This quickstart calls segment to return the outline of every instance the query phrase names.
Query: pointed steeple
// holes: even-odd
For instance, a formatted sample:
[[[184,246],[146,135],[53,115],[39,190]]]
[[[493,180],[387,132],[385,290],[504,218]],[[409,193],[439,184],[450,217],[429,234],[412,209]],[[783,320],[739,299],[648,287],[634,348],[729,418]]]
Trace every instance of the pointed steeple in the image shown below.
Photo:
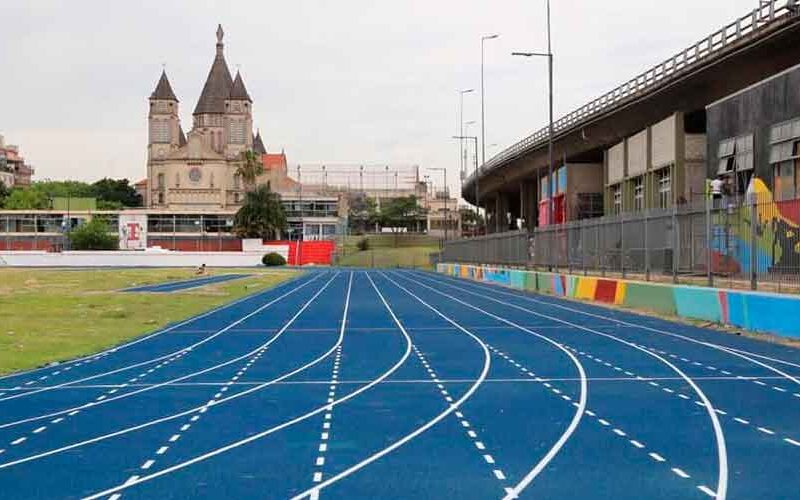
[[[246,100],[252,103],[252,100],[249,95],[245,87],[243,80],[239,71],[238,70],[231,90],[230,99],[235,100]]]
[[[254,138],[253,143],[253,152],[262,155],[267,154],[267,151],[265,147],[262,139],[260,135],[260,130],[258,130]]]
[[[173,91],[170,84],[167,75],[164,69],[153,93],[151,94],[150,99],[165,100],[172,100],[177,102],[178,100]]]
[[[179,129],[178,146],[181,147],[185,146],[187,143],[186,137],[183,130],[181,126],[179,124]]]
[[[225,101],[230,95],[233,82],[229,69],[224,57],[222,40],[224,33],[220,24],[217,30],[216,56],[213,62],[196,107],[193,114],[221,114],[225,113]]]

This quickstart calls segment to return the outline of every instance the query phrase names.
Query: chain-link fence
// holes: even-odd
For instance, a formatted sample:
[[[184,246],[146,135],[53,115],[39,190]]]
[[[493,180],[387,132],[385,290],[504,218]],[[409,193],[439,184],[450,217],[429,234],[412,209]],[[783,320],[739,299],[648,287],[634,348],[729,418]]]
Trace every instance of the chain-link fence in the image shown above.
[[[800,292],[800,200],[776,202],[770,201],[738,205],[720,202],[678,206],[671,210],[653,210],[579,221],[557,226],[536,229],[533,234],[521,232],[502,233],[474,239],[446,243],[442,258],[446,262],[467,262],[551,269],[573,273],[616,276],[651,281],[714,285],[735,288],[749,288],[783,292]]]

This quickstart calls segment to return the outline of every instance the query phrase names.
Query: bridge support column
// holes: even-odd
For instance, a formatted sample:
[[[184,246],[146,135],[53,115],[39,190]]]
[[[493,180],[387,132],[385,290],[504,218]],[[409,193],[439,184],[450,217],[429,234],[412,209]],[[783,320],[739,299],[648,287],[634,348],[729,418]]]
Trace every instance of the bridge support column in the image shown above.
[[[536,227],[536,183],[533,181],[522,181],[520,184],[520,217],[524,220],[523,229],[531,231]]]

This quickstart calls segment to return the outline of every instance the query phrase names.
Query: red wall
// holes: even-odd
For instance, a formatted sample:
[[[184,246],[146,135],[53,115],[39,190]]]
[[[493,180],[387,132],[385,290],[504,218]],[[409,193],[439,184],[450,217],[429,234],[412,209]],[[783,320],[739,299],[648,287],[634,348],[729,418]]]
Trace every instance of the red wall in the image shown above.
[[[322,241],[304,241],[300,242],[294,241],[265,241],[264,244],[285,245],[289,246],[288,264],[293,265],[306,265],[310,264],[325,265],[331,265],[333,262],[333,254],[335,250],[335,242],[326,240]],[[298,243],[300,243],[300,247],[298,250]]]

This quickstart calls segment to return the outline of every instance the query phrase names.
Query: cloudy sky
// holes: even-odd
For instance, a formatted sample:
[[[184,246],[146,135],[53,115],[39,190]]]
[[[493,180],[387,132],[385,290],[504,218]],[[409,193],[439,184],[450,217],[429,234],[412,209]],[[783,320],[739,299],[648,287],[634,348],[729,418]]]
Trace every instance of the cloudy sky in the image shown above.
[[[164,63],[179,101],[185,130],[213,58],[217,22],[225,28],[226,57],[233,73],[239,66],[254,102],[254,120],[270,150],[286,149],[290,163],[417,164],[423,167],[448,167],[454,188],[459,164],[458,146],[450,137],[458,132],[458,90],[480,86],[480,35],[499,32],[501,38],[486,43],[486,117],[488,157],[546,123],[546,60],[513,58],[513,50],[542,50],[545,46],[545,0],[396,0],[282,1],[142,0],[131,2],[100,0],[5,0],[0,3],[0,61],[4,61],[0,86],[0,131],[11,144],[19,144],[39,178],[94,180],[103,176],[138,178],[145,176],[147,98],[154,87]],[[556,115],[564,114],[687,46],[755,7],[758,0],[672,0],[668,2],[633,0],[553,0],[553,48],[556,58]],[[481,118],[478,92],[465,99],[465,121]]]

